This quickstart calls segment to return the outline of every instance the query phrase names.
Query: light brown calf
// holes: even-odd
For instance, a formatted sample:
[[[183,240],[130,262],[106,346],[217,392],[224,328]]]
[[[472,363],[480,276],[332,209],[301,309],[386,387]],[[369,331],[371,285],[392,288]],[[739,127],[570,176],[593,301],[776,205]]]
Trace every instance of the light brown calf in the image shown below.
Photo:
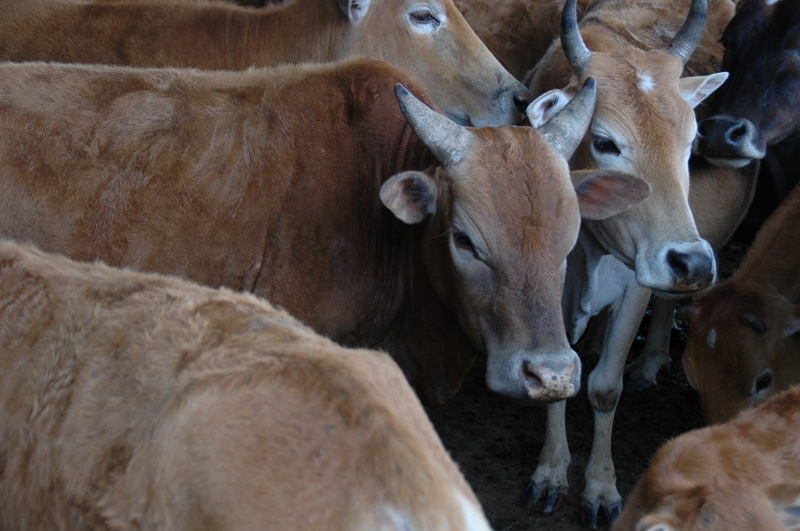
[[[613,527],[614,531],[781,531],[800,529],[800,387],[795,387],[769,400],[756,410],[746,411],[727,423],[689,432],[666,443],[655,455],[648,469],[635,487],[619,520]]]
[[[319,336],[282,311],[253,296],[202,287],[175,278],[118,270],[99,264],[83,264],[6,241],[0,241],[0,415],[0,529],[38,531],[95,529],[218,530],[489,530],[478,501],[442,445],[401,371],[387,355],[374,351],[345,349]]]
[[[694,109],[723,82],[727,75],[700,63],[705,75],[684,77],[684,69],[700,45],[707,46],[709,39],[705,26],[708,10],[705,0],[683,1],[679,10],[673,1],[608,0],[591,4],[578,25],[575,0],[569,0],[563,11],[561,38],[531,72],[529,86],[533,94],[550,94],[555,106],[588,76],[598,79],[598,100],[588,133],[569,163],[573,169],[606,168],[632,173],[649,183],[652,193],[646,200],[616,216],[583,223],[578,243],[569,258],[563,303],[566,326],[572,344],[576,343],[585,330],[589,319],[608,308],[610,312],[598,363],[588,380],[588,396],[595,413],[595,436],[586,470],[581,513],[590,527],[598,526],[598,513],[606,511],[612,520],[621,511],[621,497],[617,489],[611,454],[612,419],[622,390],[625,361],[652,291],[669,296],[689,294],[710,285],[717,272],[712,246],[700,236],[690,205],[689,155],[696,130]],[[548,435],[524,499],[529,507],[544,499],[544,512],[554,511],[566,496],[569,452],[564,425],[565,403],[549,405]],[[733,8],[729,2],[714,2],[723,9]]]
[[[560,309],[563,263],[577,236],[580,218],[610,215],[645,197],[648,189],[637,178],[601,171],[573,186],[564,159],[583,135],[593,103],[593,83],[539,130],[529,127],[467,128],[457,125],[402,91],[402,111],[393,87],[400,81],[419,92],[405,72],[381,62],[363,59],[339,65],[309,65],[238,72],[210,72],[33,63],[0,65],[0,234],[76,258],[183,276],[201,283],[253,292],[284,308],[319,332],[351,346],[380,347],[392,353],[425,400],[438,403],[454,393],[477,353],[488,354],[487,383],[500,393],[547,400],[573,395],[579,387],[580,364],[567,343]]]
[[[178,66],[211,69],[234,69],[290,63],[335,61],[359,55],[382,59],[408,70],[423,84],[435,104],[460,124],[481,126],[517,123],[529,100],[526,88],[502,67],[468,25],[450,0],[442,0],[430,5],[405,0],[295,0],[278,7],[254,10],[225,3],[74,2],[69,0],[0,0],[0,60],[114,64],[140,66]]]
[[[743,409],[759,405],[772,395],[800,381],[800,188],[796,188],[762,227],[743,261],[730,278],[700,295],[686,311],[689,318],[689,335],[683,358],[684,369],[691,384],[699,393],[705,420],[710,423],[726,421]]]

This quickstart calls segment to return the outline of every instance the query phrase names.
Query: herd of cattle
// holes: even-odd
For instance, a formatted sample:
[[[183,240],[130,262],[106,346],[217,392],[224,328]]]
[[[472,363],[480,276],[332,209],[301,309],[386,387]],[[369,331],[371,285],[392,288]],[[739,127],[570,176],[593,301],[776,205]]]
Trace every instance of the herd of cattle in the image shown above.
[[[442,445],[418,401],[435,404],[452,397],[477,356],[486,356],[486,383],[495,393],[549,403],[545,442],[522,503],[552,514],[567,498],[570,457],[565,426],[566,401],[581,389],[581,363],[574,345],[600,356],[586,384],[596,423],[581,499],[582,520],[592,528],[606,515],[620,531],[800,529],[800,395],[800,296],[800,192],[795,149],[800,131],[800,0],[523,0],[293,0],[273,3],[220,0],[0,0],[0,236],[0,364],[0,530],[103,529],[198,529],[489,530],[479,502]],[[613,419],[624,385],[633,390],[655,385],[658,371],[669,362],[669,334],[679,299],[697,294],[680,312],[690,323],[683,365],[710,427],[674,439],[660,450],[623,509],[611,455]],[[748,214],[769,216],[739,269],[718,285],[716,254]],[[644,353],[626,367],[626,358],[648,304],[655,309]]]

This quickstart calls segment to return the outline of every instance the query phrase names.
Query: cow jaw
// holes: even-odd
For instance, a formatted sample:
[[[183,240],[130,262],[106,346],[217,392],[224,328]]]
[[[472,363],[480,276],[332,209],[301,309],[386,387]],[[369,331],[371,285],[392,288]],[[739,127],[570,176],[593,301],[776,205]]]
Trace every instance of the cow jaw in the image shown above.
[[[461,125],[488,126],[518,123],[522,117],[520,106],[529,102],[529,93],[522,83],[507,72],[476,35],[450,0],[384,0],[375,2],[356,28],[352,45],[354,53],[378,57],[408,70],[422,83],[438,107],[454,121]],[[400,40],[396,46],[386,46],[386,40]],[[441,72],[450,72],[446,77]]]

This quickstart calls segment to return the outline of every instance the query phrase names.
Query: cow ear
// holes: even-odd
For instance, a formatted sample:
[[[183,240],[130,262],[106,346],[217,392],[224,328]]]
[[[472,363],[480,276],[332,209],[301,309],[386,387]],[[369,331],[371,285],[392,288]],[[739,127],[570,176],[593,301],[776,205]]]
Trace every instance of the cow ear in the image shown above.
[[[419,223],[435,212],[438,192],[435,181],[426,174],[415,171],[407,171],[393,176],[384,183],[380,191],[380,198],[384,205],[399,219],[405,223],[410,224]]]
[[[603,219],[617,214],[642,201],[650,195],[650,187],[648,183],[639,178],[627,173],[611,170],[583,170],[570,172],[578,199],[581,216],[584,219],[594,220]]]
[[[686,77],[679,80],[679,89],[684,99],[694,108],[724,83],[728,76],[728,72],[719,72],[714,74],[703,76]]]
[[[532,127],[537,128],[545,123],[569,103],[571,97],[565,92],[559,89],[553,89],[542,94],[529,104],[526,110],[526,114]]]
[[[340,8],[345,15],[349,20],[352,26],[357,26],[368,12],[371,4],[371,0],[338,0]]]
[[[775,511],[787,530],[792,531],[800,530],[800,481],[791,481],[773,484],[765,488],[765,493],[772,503]]]

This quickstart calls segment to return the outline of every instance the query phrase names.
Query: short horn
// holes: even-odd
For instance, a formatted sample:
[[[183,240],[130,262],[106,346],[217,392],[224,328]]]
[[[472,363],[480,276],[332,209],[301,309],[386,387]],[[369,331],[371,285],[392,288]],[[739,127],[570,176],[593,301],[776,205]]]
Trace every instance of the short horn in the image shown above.
[[[395,90],[401,110],[416,134],[433,153],[443,166],[448,169],[462,160],[473,137],[472,133],[467,129],[453,122],[443,115],[438,113],[423,103],[412,94],[401,84],[397,84]]]
[[[666,52],[676,57],[685,65],[699,44],[705,29],[707,18],[707,0],[692,0],[690,11],[682,25],[674,36],[671,42],[666,48]]]
[[[596,96],[596,83],[593,77],[588,77],[581,88],[573,99],[547,122],[541,125],[538,129],[550,146],[568,161],[582,140],[589,125],[593,114]]]
[[[567,0],[562,11],[561,26],[561,44],[568,61],[579,78],[585,72],[591,57],[591,51],[586,47],[579,30],[577,18],[577,0]]]

